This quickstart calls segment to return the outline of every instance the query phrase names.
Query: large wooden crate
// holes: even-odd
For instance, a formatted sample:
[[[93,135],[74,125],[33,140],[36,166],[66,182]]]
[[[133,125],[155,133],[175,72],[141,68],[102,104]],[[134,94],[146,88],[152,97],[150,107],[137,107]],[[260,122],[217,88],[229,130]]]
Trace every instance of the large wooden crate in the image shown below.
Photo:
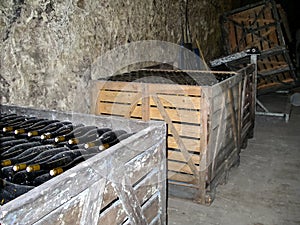
[[[288,88],[294,84],[295,78],[294,68],[287,49],[286,40],[290,35],[288,28],[286,16],[281,6],[272,0],[265,0],[260,2],[242,7],[231,11],[224,14],[221,20],[221,24],[223,33],[223,38],[225,42],[225,48],[226,54],[231,54],[243,51],[252,47],[257,47],[261,52],[258,61],[257,91],[261,93],[275,90],[279,88]]]
[[[149,79],[144,80],[127,81],[121,76],[117,76],[124,81],[99,80],[92,83],[92,104],[92,113],[98,114],[118,116],[129,118],[134,118],[146,121],[150,120],[164,120],[168,126],[168,174],[169,194],[184,198],[192,199],[202,204],[209,203],[213,200],[213,194],[215,187],[231,166],[238,162],[241,145],[245,144],[253,132],[255,113],[255,80],[254,65],[249,66],[237,72],[224,72],[198,71],[196,76],[212,76],[229,78],[211,86],[192,85],[173,83],[174,79],[180,80],[183,72],[165,71],[151,71]],[[164,79],[162,84],[161,74],[167,74],[172,73],[175,77],[170,84]],[[189,76],[195,78],[195,72],[191,71],[185,71],[183,76]],[[185,77],[181,80],[190,80]],[[155,81],[159,83],[150,82]]]
[[[1,111],[8,112],[14,112],[25,115],[36,115],[40,117],[71,121],[84,124],[124,129],[131,132],[137,132],[133,136],[83,162],[69,170],[11,201],[1,207],[0,224],[20,224],[24,225],[31,224],[51,225],[60,224],[80,225],[85,224],[103,224],[107,225],[116,224],[166,224],[166,162],[165,157],[166,135],[166,127],[164,123],[152,121],[147,123],[139,121],[128,120],[123,118],[111,118],[92,115],[39,110],[13,106],[1,106]]]

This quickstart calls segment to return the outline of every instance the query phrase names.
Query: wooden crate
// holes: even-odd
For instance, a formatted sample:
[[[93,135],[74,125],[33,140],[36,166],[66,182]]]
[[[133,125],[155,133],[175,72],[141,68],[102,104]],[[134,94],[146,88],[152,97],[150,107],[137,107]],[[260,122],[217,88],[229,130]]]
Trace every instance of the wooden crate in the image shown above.
[[[105,115],[109,115],[140,119],[145,121],[152,120],[164,120],[168,126],[168,174],[169,194],[194,200],[203,204],[212,202],[213,192],[217,184],[232,165],[238,162],[241,145],[246,143],[248,138],[253,134],[255,111],[255,83],[254,66],[251,65],[238,72],[198,72],[199,76],[203,75],[232,76],[225,80],[212,86],[205,86],[159,83],[120,81],[99,80],[92,83],[92,113]],[[151,78],[153,82],[161,74],[172,72],[174,76],[179,76],[181,72],[168,71],[152,71]],[[189,74],[194,75],[192,71],[188,71]]]
[[[166,162],[165,157],[166,135],[166,127],[164,123],[155,121],[145,122],[91,115],[39,110],[12,106],[1,106],[1,111],[29,115],[36,115],[40,117],[72,121],[89,125],[103,126],[115,128],[122,128],[128,131],[137,133],[127,139],[99,154],[83,162],[69,170],[11,201],[1,207],[0,224],[39,224],[43,225],[68,224],[72,225],[91,224],[166,224]]]
[[[290,33],[288,28],[286,16],[281,6],[277,4],[272,0],[266,0],[261,2],[243,7],[226,13],[221,19],[221,23],[226,54],[231,54],[243,51],[252,47],[257,47],[261,52],[258,62],[257,90],[259,93],[268,91],[268,90],[272,91],[278,88],[292,87],[296,78],[293,65],[286,47],[286,38],[290,38]]]

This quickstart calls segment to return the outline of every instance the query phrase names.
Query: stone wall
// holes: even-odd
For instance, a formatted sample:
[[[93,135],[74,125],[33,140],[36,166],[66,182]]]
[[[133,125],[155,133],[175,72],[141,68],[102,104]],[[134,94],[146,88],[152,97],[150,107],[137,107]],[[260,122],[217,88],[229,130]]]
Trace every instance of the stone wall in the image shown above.
[[[88,90],[88,83],[91,78],[90,69],[94,61],[109,50],[125,44],[143,40],[161,40],[180,44],[182,31],[181,24],[185,24],[185,1],[159,0],[103,0],[99,1],[91,0],[6,0],[0,2],[0,59],[1,103],[5,103],[60,110],[88,112],[89,98],[85,94]],[[221,54],[219,15],[230,8],[232,0],[195,0],[188,2],[188,18],[191,40],[196,48],[196,40],[199,41],[204,57],[208,60]]]

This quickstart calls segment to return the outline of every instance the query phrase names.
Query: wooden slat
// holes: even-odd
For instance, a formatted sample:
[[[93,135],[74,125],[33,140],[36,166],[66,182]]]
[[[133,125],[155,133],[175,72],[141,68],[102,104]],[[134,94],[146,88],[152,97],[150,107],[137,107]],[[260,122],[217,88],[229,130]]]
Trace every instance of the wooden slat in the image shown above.
[[[195,178],[195,176],[189,174],[185,174],[172,171],[168,171],[168,180],[171,181],[176,181],[185,183],[190,184],[197,184],[198,182]],[[203,184],[202,182],[201,184]]]
[[[200,141],[198,140],[191,139],[185,138],[181,138],[181,139],[183,143],[186,147],[188,151],[199,152],[201,152],[200,145]],[[174,137],[169,136],[167,142],[168,148],[180,149],[179,148],[179,146]]]
[[[180,136],[184,136],[194,138],[200,138],[201,136],[201,125],[199,124],[194,124],[196,125],[191,124],[173,123],[173,125]],[[171,134],[172,134],[170,129],[168,129],[168,133]]]
[[[184,162],[185,162],[185,159],[181,152],[177,151],[173,151],[169,149],[168,152],[168,159],[173,160]],[[191,154],[191,156],[190,156],[194,164],[199,164],[200,162],[200,156],[195,154]]]
[[[166,95],[158,95],[164,106],[167,107],[184,108],[188,109],[199,110],[201,109],[200,104],[200,99],[201,98],[192,96],[172,95],[168,95],[164,94]],[[127,104],[131,104],[135,103],[136,99],[137,94],[139,93],[126,92],[112,91],[108,91],[104,90],[99,93],[99,98],[97,99],[101,102],[123,103]],[[150,100],[149,105],[151,106],[155,106],[155,104],[151,97]],[[136,103],[137,104],[142,104],[142,101],[139,99]]]
[[[159,213],[159,195],[154,195],[143,207],[143,213],[146,219],[148,224],[150,224],[152,220],[154,220]]]
[[[142,83],[130,82],[124,82],[106,81],[98,81],[95,87],[96,88],[99,90],[108,90],[121,91],[126,92],[124,91],[133,92],[141,92],[142,89],[141,84]]]
[[[139,92],[127,92],[108,90],[101,90],[99,93],[98,101],[105,102],[110,102],[121,103],[132,104],[134,101],[138,93]]]
[[[165,109],[168,115],[172,121],[181,122],[200,124],[200,112],[181,109]],[[131,110],[130,105],[117,104],[107,103],[101,103],[100,102],[98,111],[102,113],[100,114],[119,115],[123,116],[126,114]],[[150,118],[153,119],[163,119],[163,118],[158,108],[154,107],[150,107]],[[142,108],[138,105],[131,114],[131,117],[142,117]]]
[[[151,95],[154,94],[168,94],[183,95],[190,96],[188,95],[194,96],[198,96],[200,97],[201,90],[201,86],[182,85],[170,84],[148,84],[149,86],[149,92]]]
[[[168,161],[168,170],[170,171],[174,171],[178,172],[187,173],[193,175],[195,175],[192,171],[190,167],[186,163],[173,161],[169,160]],[[197,169],[199,172],[199,166],[195,166]]]

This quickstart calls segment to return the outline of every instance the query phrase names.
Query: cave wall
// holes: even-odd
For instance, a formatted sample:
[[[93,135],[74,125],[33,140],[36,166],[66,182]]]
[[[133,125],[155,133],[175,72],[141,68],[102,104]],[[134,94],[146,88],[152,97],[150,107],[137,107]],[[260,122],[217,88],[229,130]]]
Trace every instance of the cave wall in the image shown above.
[[[0,2],[0,71],[1,103],[31,106],[37,108],[41,108],[72,111],[88,112],[89,101],[88,86],[91,76],[90,71],[95,60],[113,48],[137,41],[146,40],[160,40],[180,44],[182,29],[181,24],[185,24],[185,1],[163,0],[103,0],[99,1],[91,0],[6,0]],[[219,23],[219,15],[232,7],[232,0],[197,0],[188,2],[188,18],[191,41],[196,48],[196,39],[199,43],[206,60],[219,56],[221,52],[221,37]]]

